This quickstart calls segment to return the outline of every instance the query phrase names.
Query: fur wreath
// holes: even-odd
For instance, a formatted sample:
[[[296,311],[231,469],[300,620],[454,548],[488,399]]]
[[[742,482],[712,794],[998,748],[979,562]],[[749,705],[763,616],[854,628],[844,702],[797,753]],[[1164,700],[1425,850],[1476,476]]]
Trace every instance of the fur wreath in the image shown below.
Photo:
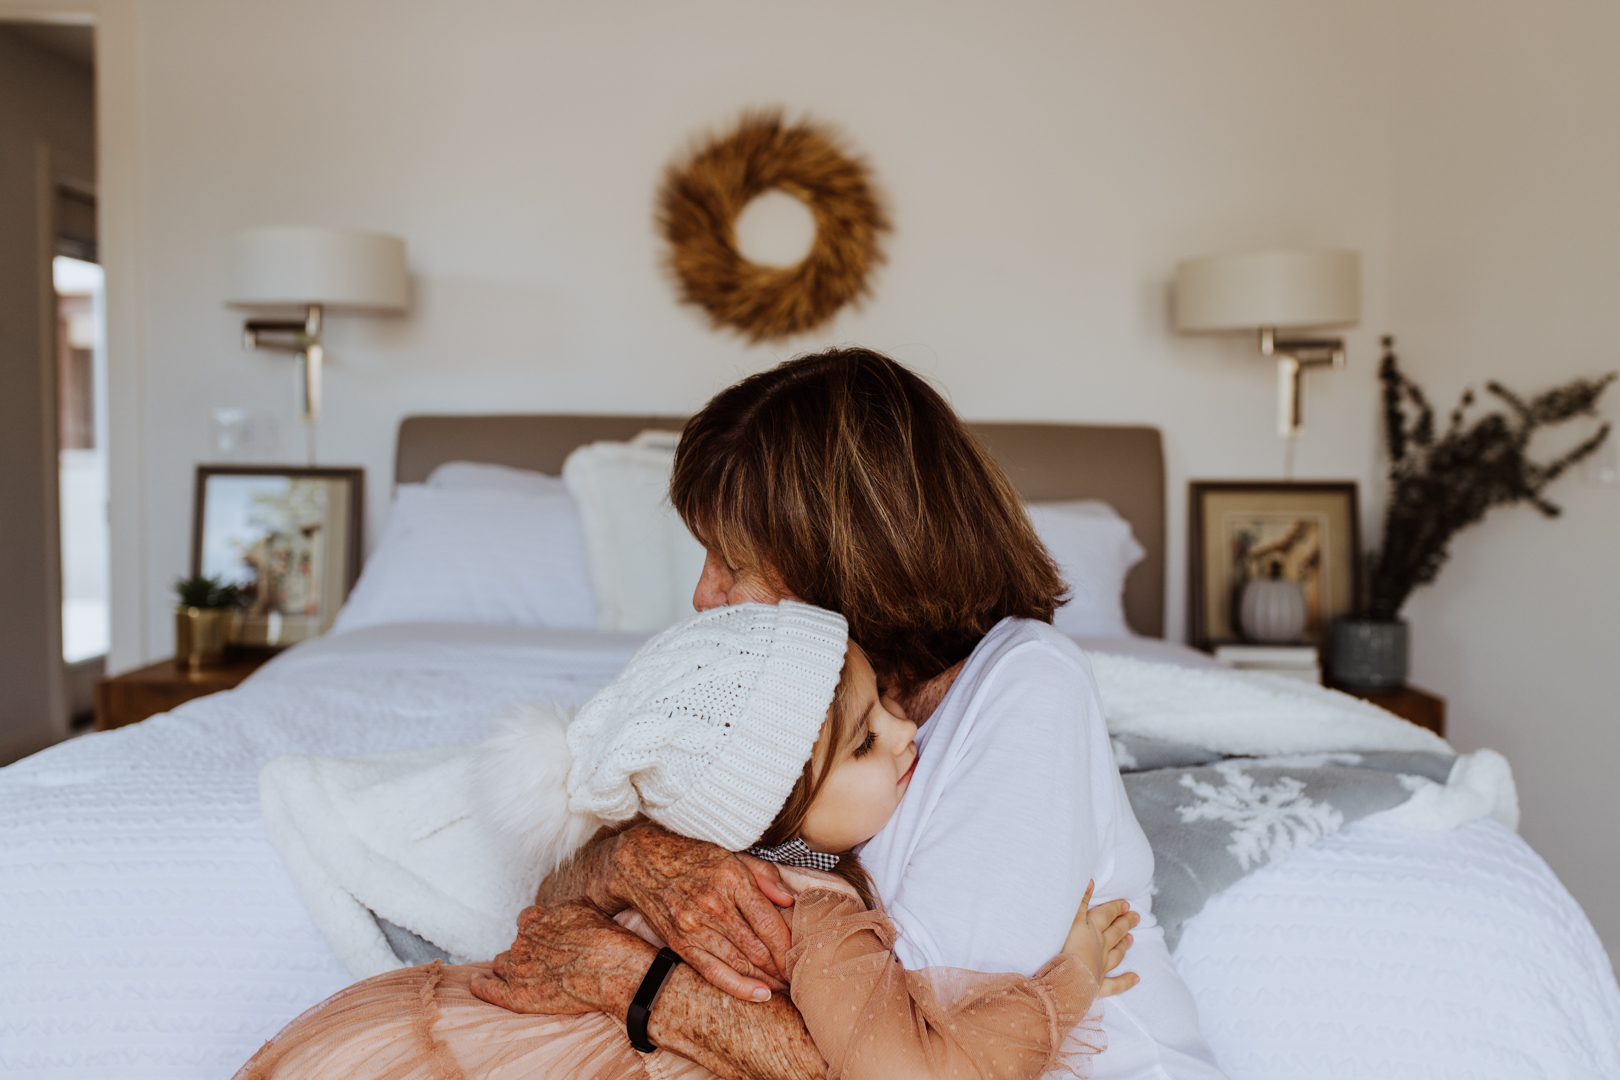
[[[870,293],[869,274],[884,258],[879,239],[891,227],[865,163],[842,152],[835,133],[806,121],[788,125],[779,110],[745,113],[732,133],[709,140],[667,167],[658,202],[658,224],[670,246],[667,263],[678,284],[681,300],[705,308],[715,328],[729,325],[757,342],[787,338],[823,325],[845,304]],[[810,208],[816,223],[816,236],[809,254],[798,265],[782,269],[749,263],[737,250],[733,223],[750,200],[774,187],[798,198]]]

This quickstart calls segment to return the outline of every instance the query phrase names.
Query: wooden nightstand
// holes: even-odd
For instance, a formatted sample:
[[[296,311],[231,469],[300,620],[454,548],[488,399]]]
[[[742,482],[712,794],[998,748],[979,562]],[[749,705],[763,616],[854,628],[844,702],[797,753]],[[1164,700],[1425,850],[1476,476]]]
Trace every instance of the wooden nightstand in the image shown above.
[[[1334,688],[1365,700],[1409,721],[1444,737],[1446,705],[1445,699],[1412,686],[1407,685],[1391,691],[1383,692],[1362,691],[1340,686]]]
[[[236,687],[273,654],[267,653],[229,655],[224,666],[192,673],[167,660],[98,680],[96,687],[95,730],[104,731],[135,723],[193,699]]]

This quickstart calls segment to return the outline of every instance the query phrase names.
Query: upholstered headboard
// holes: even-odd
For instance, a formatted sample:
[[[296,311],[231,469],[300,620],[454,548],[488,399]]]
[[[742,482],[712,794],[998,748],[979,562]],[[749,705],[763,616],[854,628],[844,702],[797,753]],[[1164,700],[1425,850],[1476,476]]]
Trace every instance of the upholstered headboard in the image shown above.
[[[1127,579],[1124,601],[1128,623],[1138,633],[1159,638],[1163,634],[1165,587],[1165,500],[1162,446],[1159,430],[1150,427],[1023,423],[978,423],[970,425],[1006,470],[1025,500],[1044,501],[1088,498],[1106,500],[1128,521],[1148,554]],[[567,455],[580,444],[600,440],[625,440],[648,428],[679,430],[685,418],[667,416],[557,415],[509,415],[501,416],[412,416],[401,421],[396,451],[395,482],[422,482],[438,464],[458,460],[488,462],[558,474]]]

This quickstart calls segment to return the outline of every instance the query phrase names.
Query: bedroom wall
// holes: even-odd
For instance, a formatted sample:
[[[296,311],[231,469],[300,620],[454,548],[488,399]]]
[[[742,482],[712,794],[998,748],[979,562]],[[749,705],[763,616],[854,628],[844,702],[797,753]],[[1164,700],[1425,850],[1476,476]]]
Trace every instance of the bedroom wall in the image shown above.
[[[210,409],[248,406],[276,420],[280,460],[302,457],[290,363],[238,348],[239,314],[226,309],[219,265],[231,230],[270,222],[348,225],[396,232],[408,238],[417,299],[405,320],[333,320],[321,462],[368,467],[372,537],[384,517],[394,426],[408,412],[503,410],[676,411],[691,409],[737,377],[824,342],[860,341],[892,352],[935,378],[968,417],[1154,423],[1166,430],[1178,544],[1186,476],[1279,476],[1283,451],[1272,432],[1273,374],[1247,341],[1177,340],[1167,331],[1165,283],[1178,257],[1253,245],[1349,245],[1366,254],[1367,319],[1351,336],[1352,369],[1311,378],[1312,428],[1298,451],[1300,476],[1372,478],[1374,335],[1386,325],[1389,49],[1374,9],[1255,0],[1226,4],[819,5],[816,9],[731,2],[610,4],[293,2],[268,5],[171,0],[139,6],[142,334],[138,429],[123,434],[142,454],[143,572],[120,581],[114,667],[169,651],[168,585],[186,564],[193,464],[210,456]],[[676,304],[660,270],[650,208],[662,165],[698,131],[729,122],[741,107],[773,102],[838,123],[873,163],[898,225],[874,301],[820,334],[752,349]],[[1172,637],[1180,634],[1182,555],[1172,549]]]
[[[1620,8],[1612,3],[1560,0],[1530,6],[1499,0],[1448,0],[1404,7],[1398,25],[1402,108],[1398,112],[1391,276],[1392,311],[1405,365],[1436,402],[1448,408],[1464,387],[1493,379],[1527,393],[1620,367],[1613,315],[1620,287],[1620,71],[1613,59],[1620,32]],[[1461,750],[1495,746],[1513,761],[1523,808],[1522,832],[1582,902],[1615,960],[1620,957],[1620,837],[1615,830],[1613,765],[1620,749],[1620,487],[1577,474],[1550,493],[1565,513],[1553,522],[1524,507],[1496,511],[1478,529],[1460,535],[1439,580],[1410,603],[1416,682],[1440,689],[1450,698],[1452,738]],[[1574,432],[1549,435],[1538,450],[1549,454],[1573,441]],[[1611,388],[1604,414],[1620,418],[1620,394]]]

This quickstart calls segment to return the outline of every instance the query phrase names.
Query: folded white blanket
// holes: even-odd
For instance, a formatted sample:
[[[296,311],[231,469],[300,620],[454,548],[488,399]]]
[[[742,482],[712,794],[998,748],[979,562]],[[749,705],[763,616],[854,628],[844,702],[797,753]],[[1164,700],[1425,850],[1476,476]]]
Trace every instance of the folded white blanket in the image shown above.
[[[284,756],[270,761],[260,775],[261,805],[267,829],[323,933],[357,978],[400,967],[371,912],[467,960],[488,960],[511,944],[519,911],[531,902],[541,877],[585,837],[537,838],[523,835],[523,819],[535,819],[522,794],[548,765],[543,737],[493,753],[490,747],[443,747],[355,757]],[[1304,755],[1346,751],[1451,752],[1440,737],[1351,696],[1277,677],[1219,670],[1198,670],[1093,652],[1092,662],[1110,732],[1197,746],[1224,755]],[[1389,824],[1442,831],[1488,815],[1516,828],[1518,810],[1511,772],[1501,755],[1485,750],[1458,758],[1446,785],[1419,779],[1413,799],[1377,817]],[[542,726],[566,723],[566,715],[542,706],[528,706],[528,717]]]

